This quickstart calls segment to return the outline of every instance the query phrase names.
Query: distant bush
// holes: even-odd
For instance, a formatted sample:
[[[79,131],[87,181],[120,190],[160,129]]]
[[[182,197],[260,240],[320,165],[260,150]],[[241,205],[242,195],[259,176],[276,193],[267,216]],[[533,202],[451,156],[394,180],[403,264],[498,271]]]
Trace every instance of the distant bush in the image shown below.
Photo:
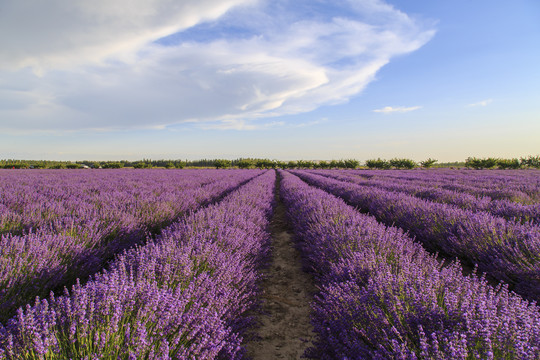
[[[357,168],[359,165],[359,161],[358,161],[354,159],[345,159],[347,160],[343,160],[343,166],[344,168],[353,169]]]
[[[383,159],[377,158],[379,159],[374,159],[366,160],[365,164],[368,168],[373,169],[390,169],[391,166],[389,162]]]
[[[67,169],[78,169],[82,167],[78,164],[74,163],[69,163],[65,165]]]
[[[493,168],[498,165],[496,164],[498,163],[498,159],[494,158],[486,158],[482,159],[473,157],[468,157],[465,163],[465,166],[468,167],[476,169],[488,169]]]
[[[326,161],[319,161],[314,163],[314,167],[317,169],[325,169],[329,168],[329,163]]]
[[[231,162],[230,160],[222,159],[218,159],[214,161],[214,165],[216,168],[217,169],[227,168],[231,167]]]
[[[55,163],[57,164],[53,164],[49,165],[49,168],[52,169],[65,169],[67,168],[67,164],[65,163]]]
[[[297,168],[301,168],[308,169],[313,168],[315,167],[315,163],[313,161],[305,160],[298,160],[297,163]]]
[[[389,161],[390,166],[391,166],[397,169],[412,169],[416,167],[416,162],[410,159],[402,158],[394,158]]]
[[[120,162],[107,162],[102,165],[102,168],[109,169],[116,169],[123,168],[124,166],[124,164]]]
[[[521,158],[521,163],[522,165],[527,167],[539,169],[540,167],[540,156],[532,156],[532,155],[527,158]]]
[[[25,169],[29,168],[29,165],[27,163],[21,162],[17,162],[13,163],[6,163],[1,166],[2,168],[7,169]]]
[[[430,168],[439,160],[429,158],[425,160],[420,162],[420,165],[424,168]]]
[[[255,164],[255,167],[261,169],[272,169],[277,167],[276,161],[275,163],[274,161],[267,159],[257,159],[254,164]]]
[[[240,159],[237,163],[236,165],[241,169],[246,169],[250,168],[254,166],[254,164],[253,160],[249,159]]]
[[[296,161],[288,161],[285,166],[285,168],[292,169],[296,168],[298,165]]]
[[[519,159],[515,158],[511,159],[497,159],[497,167],[500,169],[518,169],[522,166]]]
[[[146,162],[144,162],[140,161],[142,162],[137,162],[133,164],[133,167],[137,169],[153,168],[152,163]]]

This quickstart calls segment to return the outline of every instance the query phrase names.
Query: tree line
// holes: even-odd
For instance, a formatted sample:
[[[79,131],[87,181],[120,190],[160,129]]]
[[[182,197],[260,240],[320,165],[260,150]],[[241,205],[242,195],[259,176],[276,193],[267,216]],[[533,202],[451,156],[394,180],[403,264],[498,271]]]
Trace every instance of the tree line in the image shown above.
[[[490,157],[486,158],[482,158],[468,157],[464,165],[469,168],[480,169],[490,169],[494,168],[503,169],[514,169],[533,168],[540,169],[540,156],[531,156],[525,157],[508,159],[494,158]]]
[[[301,160],[289,161],[284,161],[255,158],[241,158],[233,160],[223,159],[179,160],[162,159],[158,160],[145,159],[134,161],[123,160],[117,161],[77,161],[19,160],[10,159],[0,160],[0,168],[9,169],[69,169],[92,168],[96,169],[125,168],[137,168],[141,169],[152,168],[180,169],[187,168],[215,168],[219,169],[234,168],[247,169],[251,168],[268,169],[353,169],[361,167],[371,169],[406,169],[440,167],[463,167],[475,169],[509,169],[540,168],[540,156],[532,156],[508,159],[496,158],[484,158],[468,157],[465,162],[445,163],[438,164],[438,160],[429,158],[419,162],[405,158],[395,158],[388,160],[379,158],[366,160],[364,164],[354,159],[348,159],[324,161]]]

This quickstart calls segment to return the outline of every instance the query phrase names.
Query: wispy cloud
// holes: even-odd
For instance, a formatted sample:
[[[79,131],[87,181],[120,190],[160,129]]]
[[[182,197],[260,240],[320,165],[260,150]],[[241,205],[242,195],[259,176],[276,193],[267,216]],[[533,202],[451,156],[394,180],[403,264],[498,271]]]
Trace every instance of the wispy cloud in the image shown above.
[[[296,124],[291,124],[290,127],[295,128],[304,128],[314,126],[328,122],[328,119],[326,118],[322,118],[322,119],[305,122]]]
[[[109,129],[161,128],[190,120],[212,128],[232,128],[248,130],[259,126],[249,123],[254,120],[310,111],[320,106],[344,103],[364,89],[375,77],[376,72],[394,57],[414,51],[431,39],[435,30],[415,22],[405,14],[379,0],[352,1],[308,0],[259,1],[255,0],[136,0],[136,4],[110,1],[54,0],[30,9],[18,0],[5,0],[10,4],[0,14],[0,60],[1,98],[9,100],[0,103],[0,118],[5,119],[0,125],[1,131]],[[417,108],[387,108],[379,112],[410,111]]]
[[[388,114],[393,113],[403,113],[413,111],[422,108],[421,106],[403,107],[396,107],[386,106],[385,108],[373,110],[373,112]]]
[[[238,120],[223,120],[225,121],[218,122],[204,123],[197,125],[197,127],[206,130],[262,130],[277,127],[281,127],[285,125],[285,122],[281,121],[276,121],[265,123],[260,124]]]
[[[0,54],[0,69],[32,67],[37,74],[52,69],[63,69],[91,63],[98,63],[108,59],[126,59],[152,41],[169,34],[189,28],[203,21],[211,21],[217,19],[235,6],[253,3],[255,0],[185,0],[181,1],[163,0],[119,0],[115,1],[101,0],[90,1],[82,0],[50,0],[46,2],[35,2],[30,6],[24,2],[16,0],[2,0],[3,9],[0,13],[0,42],[3,50]]]
[[[482,101],[474,103],[468,105],[468,107],[486,106],[489,104],[493,102],[493,100],[491,99],[487,99]]]

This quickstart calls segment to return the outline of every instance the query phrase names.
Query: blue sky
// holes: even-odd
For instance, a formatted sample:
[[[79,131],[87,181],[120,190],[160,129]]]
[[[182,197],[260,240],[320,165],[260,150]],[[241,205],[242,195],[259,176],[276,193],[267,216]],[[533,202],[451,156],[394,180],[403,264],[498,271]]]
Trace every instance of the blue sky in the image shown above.
[[[429,157],[444,161],[464,160],[468,156],[516,157],[540,154],[540,3],[536,1],[479,1],[275,0],[154,0],[82,1],[52,0],[44,4],[15,0],[5,0],[0,13],[0,153],[0,158],[77,160],[154,159],[164,158],[181,159],[260,157],[276,159],[357,159],[407,157],[420,161]]]

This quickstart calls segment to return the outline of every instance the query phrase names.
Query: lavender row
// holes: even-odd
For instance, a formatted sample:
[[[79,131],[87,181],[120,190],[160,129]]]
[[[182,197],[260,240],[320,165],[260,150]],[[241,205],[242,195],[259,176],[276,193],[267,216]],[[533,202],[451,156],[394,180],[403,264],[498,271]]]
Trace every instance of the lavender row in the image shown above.
[[[113,263],[108,271],[98,274],[84,286],[76,285],[62,296],[36,301],[35,305],[19,311],[0,331],[0,359],[67,359],[71,358],[106,359],[212,359],[216,358],[235,359],[243,357],[242,333],[251,322],[245,313],[257,304],[259,269],[267,257],[269,249],[269,234],[267,230],[271,216],[275,178],[274,172],[266,172],[227,196],[220,202],[199,211],[170,226],[153,242],[126,252]]]
[[[508,220],[514,220],[524,223],[531,222],[536,224],[540,224],[540,204],[527,205],[509,200],[493,200],[488,197],[478,197],[466,193],[434,186],[428,182],[422,185],[418,185],[398,178],[391,178],[375,180],[366,180],[358,176],[354,173],[338,171],[326,171],[322,170],[314,173],[334,178],[339,180],[351,182],[359,185],[375,187],[390,191],[396,191],[401,192],[427,200],[458,206],[459,208],[475,211],[485,211]]]
[[[512,186],[520,186],[524,189],[529,189],[538,192],[537,188],[533,186],[529,188],[529,185],[538,184],[538,171],[530,169],[526,170],[505,170],[501,171],[493,170],[472,170],[434,169],[418,171],[416,170],[411,171],[393,170],[388,171],[370,170],[360,172],[366,176],[389,177],[397,177],[409,180],[425,180],[426,176],[436,181],[456,182],[462,184],[468,184],[474,186],[494,187],[501,188]]]
[[[382,225],[372,217],[359,213],[340,199],[308,185],[289,173],[282,173],[281,194],[287,210],[287,215],[296,235],[296,240],[305,260],[305,267],[314,272],[320,291],[313,303],[312,321],[317,335],[316,345],[307,352],[308,357],[319,359],[538,359],[540,355],[540,308],[511,293],[503,286],[492,288],[485,279],[472,275],[464,277],[459,263],[455,262],[446,267],[399,229]]]
[[[158,172],[154,173],[155,179],[147,177],[139,185],[133,182],[129,185],[139,187],[129,193],[129,189],[115,190],[113,186],[99,190],[105,199],[117,201],[117,205],[102,202],[98,213],[93,212],[98,207],[90,207],[89,211],[76,213],[83,214],[78,220],[77,229],[83,229],[77,234],[63,232],[58,233],[42,229],[22,235],[3,234],[0,238],[0,321],[5,321],[14,314],[17,308],[31,301],[37,296],[47,296],[50,291],[71,285],[78,278],[84,279],[100,270],[109,259],[123,250],[145,241],[148,233],[147,221],[133,216],[136,212],[140,214],[151,209],[141,210],[142,202],[147,203],[154,202],[155,218],[163,217],[154,224],[172,221],[183,214],[217,199],[226,193],[231,191],[260,172],[241,171],[222,174],[199,172],[198,178],[196,173],[186,174],[187,178],[173,176],[169,179],[162,177],[163,173]],[[175,211],[158,212],[158,201],[165,196],[170,196],[167,201],[174,202],[174,206],[162,206]],[[122,176],[128,183],[140,174],[124,172]],[[65,199],[67,208],[77,202]],[[156,198],[138,199],[142,194]],[[50,202],[56,201],[61,205],[61,199],[46,199]],[[106,212],[112,209],[116,209],[117,213],[113,214]],[[108,186],[120,184],[112,180]],[[175,180],[179,181],[178,187],[172,186]],[[125,210],[122,217],[120,211],[122,206]],[[74,186],[76,178],[69,185]],[[53,189],[55,184],[48,184]],[[165,185],[160,189],[160,182]],[[216,180],[210,179],[213,174]]]
[[[309,183],[344,199],[361,210],[369,213],[385,224],[393,224],[407,231],[425,246],[429,251],[442,253],[450,257],[457,257],[470,266],[477,266],[481,272],[486,272],[496,279],[509,283],[514,291],[531,300],[540,300],[540,227],[520,224],[483,212],[474,212],[413,197],[409,195],[345,182],[306,172],[296,171],[298,175]]]
[[[406,171],[402,170],[388,171],[354,171],[351,172],[368,179],[379,180],[398,179],[402,182],[408,182],[415,185],[432,187],[436,186],[444,189],[462,192],[478,197],[488,197],[494,200],[508,200],[528,204],[536,203],[540,202],[540,171],[536,170],[524,170],[496,171],[491,170],[479,171],[466,171],[439,169],[433,169],[428,171]]]
[[[40,170],[4,171],[0,173],[0,233],[20,234],[39,229],[48,233],[62,233],[84,237],[94,237],[105,228],[110,232],[114,232],[118,227],[143,226],[148,229],[159,228],[186,210],[184,195],[186,189],[196,189],[221,179],[230,177],[229,173],[216,171],[184,170],[180,171],[158,170],[148,171],[123,169],[119,170],[93,171],[89,170],[73,171],[68,170],[62,171]],[[198,195],[194,193],[193,203],[197,202]]]

